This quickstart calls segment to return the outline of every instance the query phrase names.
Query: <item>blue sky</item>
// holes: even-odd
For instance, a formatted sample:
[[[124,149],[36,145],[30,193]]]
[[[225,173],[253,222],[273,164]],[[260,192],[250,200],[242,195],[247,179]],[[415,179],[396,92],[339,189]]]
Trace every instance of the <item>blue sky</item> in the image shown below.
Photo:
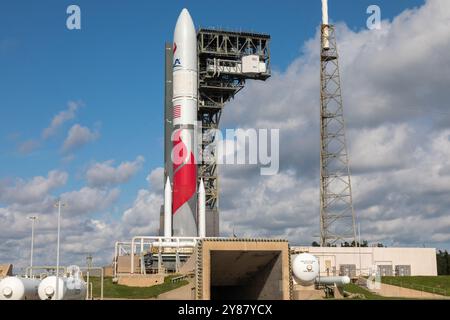
[[[77,1],[82,13],[82,31],[69,31],[65,25],[67,7],[72,1],[2,1],[0,8],[0,70],[0,118],[2,122],[0,129],[0,160],[2,164],[0,179],[44,175],[55,167],[71,172],[69,182],[61,191],[83,185],[80,175],[89,163],[113,159],[118,162],[135,159],[139,154],[146,158],[143,170],[122,191],[121,203],[130,202],[137,188],[146,186],[145,176],[151,169],[162,164],[162,140],[163,48],[165,40],[171,40],[174,24],[181,8],[188,7],[197,26],[212,26],[269,33],[271,37],[272,69],[282,71],[298,56],[305,40],[313,37],[320,20],[320,1],[244,1],[235,6],[225,7],[220,1]],[[76,121],[87,127],[99,126],[100,138],[77,151],[72,161],[63,161],[64,156],[59,150],[70,124],[66,123],[56,135],[28,154],[22,154],[17,151],[18,144],[38,137],[54,115],[66,108],[67,101],[81,101],[84,105],[77,114]],[[406,8],[418,5],[424,1],[332,1],[330,3],[330,14],[332,21],[345,21],[348,26],[356,30],[364,28],[367,18],[366,7],[376,2],[382,7],[382,19],[390,19]]]
[[[88,251],[109,263],[114,240],[128,240],[131,235],[154,234],[159,224],[159,209],[162,202],[163,119],[164,41],[171,41],[174,26],[180,10],[187,6],[197,27],[214,27],[267,33],[271,35],[271,58],[272,76],[267,82],[248,82],[245,89],[226,107],[222,120],[223,127],[280,128],[280,173],[274,176],[262,177],[252,168],[221,167],[221,233],[226,236],[233,232],[250,237],[283,237],[295,244],[310,244],[319,229],[319,162],[319,47],[318,28],[321,19],[320,0],[296,1],[241,1],[227,7],[220,1],[16,1],[0,1],[0,244],[0,261],[11,259],[24,266],[28,258],[30,224],[26,217],[31,213],[41,216],[36,241],[37,263],[50,264],[54,251],[47,249],[55,238],[54,199],[60,195],[72,201],[66,212],[73,215],[64,221],[63,263],[76,263]],[[446,0],[329,0],[331,22],[337,24],[337,30],[355,209],[363,238],[396,246],[430,246],[450,249],[450,122],[447,91],[450,84],[450,2]],[[367,6],[380,5],[383,23],[380,31],[366,30]],[[73,3],[80,6],[82,30],[66,29],[66,7]],[[85,140],[69,144],[71,136],[83,136]],[[63,118],[62,125],[51,126],[51,122]],[[299,192],[292,198],[292,189]]]

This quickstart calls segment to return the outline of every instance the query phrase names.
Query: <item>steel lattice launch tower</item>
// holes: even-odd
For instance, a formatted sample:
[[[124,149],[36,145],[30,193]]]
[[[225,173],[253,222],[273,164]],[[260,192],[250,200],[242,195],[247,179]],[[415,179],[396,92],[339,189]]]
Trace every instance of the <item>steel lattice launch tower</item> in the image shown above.
[[[173,169],[173,196],[172,200],[173,236],[197,236],[197,154],[196,124],[197,118],[197,78],[198,60],[197,51],[197,38],[193,21],[187,9],[183,9],[178,18],[175,29],[173,43],[173,96],[172,100],[173,110],[173,131],[172,135],[173,147],[172,153]]]
[[[356,243],[355,216],[352,197],[351,180],[347,147],[343,106],[340,81],[339,63],[334,26],[328,23],[328,5],[327,0],[322,0],[321,52],[321,103],[320,122],[321,142],[320,165],[320,241],[322,246],[336,245],[340,241],[347,241]]]

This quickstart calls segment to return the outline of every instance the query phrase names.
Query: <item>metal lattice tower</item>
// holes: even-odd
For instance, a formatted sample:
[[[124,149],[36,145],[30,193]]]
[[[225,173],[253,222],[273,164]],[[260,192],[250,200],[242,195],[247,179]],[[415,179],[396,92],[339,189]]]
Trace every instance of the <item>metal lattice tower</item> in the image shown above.
[[[198,88],[198,120],[202,122],[202,155],[206,149],[211,156],[208,162],[200,164],[198,168],[198,180],[203,179],[206,193],[206,224],[207,236],[219,236],[219,192],[218,169],[215,156],[215,136],[207,133],[211,129],[219,129],[219,124],[224,106],[229,101],[243,88],[247,79],[265,80],[271,76],[269,67],[270,57],[269,48],[270,36],[265,34],[227,31],[212,29],[200,29],[197,34],[198,46],[198,75],[199,79]],[[242,58],[251,55],[258,56],[260,62],[266,66],[262,72],[247,72],[243,68]]]
[[[356,242],[355,223],[355,216],[352,199],[351,181],[347,148],[340,80],[338,56],[334,26],[323,24],[321,28],[321,101],[320,124],[321,141],[320,164],[320,227],[321,231],[320,238],[321,246],[332,246],[341,241]]]
[[[270,77],[270,54],[269,50],[270,36],[266,34],[228,31],[212,29],[201,29],[197,31],[198,75],[198,119],[202,124],[201,155],[209,160],[198,165],[198,180],[203,179],[206,196],[206,237],[219,237],[219,187],[216,142],[216,136],[212,134],[210,129],[219,129],[219,124],[224,106],[229,101],[244,87],[247,79],[258,80],[265,80]],[[171,136],[172,130],[171,124],[172,120],[172,68],[173,52],[171,43],[165,43],[165,113],[164,117],[165,137],[165,162],[164,183],[168,177],[172,177],[172,165],[170,156],[172,148]],[[162,206],[160,212],[160,225],[159,234],[163,236],[164,220],[164,211]],[[257,59],[256,64],[243,63],[246,58]],[[247,69],[249,65],[257,69]]]

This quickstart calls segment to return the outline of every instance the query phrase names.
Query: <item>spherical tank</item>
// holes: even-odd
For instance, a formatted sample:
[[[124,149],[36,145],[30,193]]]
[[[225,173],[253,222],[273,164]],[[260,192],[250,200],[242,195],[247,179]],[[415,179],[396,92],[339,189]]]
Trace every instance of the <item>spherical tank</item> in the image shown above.
[[[7,277],[0,281],[0,300],[39,300],[38,292],[39,280],[35,279],[24,278],[18,277]]]
[[[86,292],[87,288],[86,283],[82,280],[78,278],[74,277],[58,277],[59,283],[58,294],[56,294],[56,284],[57,278],[54,276],[50,276],[41,281],[38,291],[41,300],[82,300],[86,298]]]
[[[293,261],[292,266],[295,281],[301,285],[305,286],[313,284],[316,278],[319,274],[319,265],[318,261],[316,257],[307,253],[303,253],[296,256]]]

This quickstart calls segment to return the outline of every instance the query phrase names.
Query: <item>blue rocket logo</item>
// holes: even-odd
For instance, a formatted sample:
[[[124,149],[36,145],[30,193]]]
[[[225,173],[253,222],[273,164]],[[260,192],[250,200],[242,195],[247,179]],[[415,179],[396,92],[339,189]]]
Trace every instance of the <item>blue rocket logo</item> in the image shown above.
[[[176,59],[175,60],[173,64],[173,68],[181,66],[180,58],[179,60],[178,58]]]

